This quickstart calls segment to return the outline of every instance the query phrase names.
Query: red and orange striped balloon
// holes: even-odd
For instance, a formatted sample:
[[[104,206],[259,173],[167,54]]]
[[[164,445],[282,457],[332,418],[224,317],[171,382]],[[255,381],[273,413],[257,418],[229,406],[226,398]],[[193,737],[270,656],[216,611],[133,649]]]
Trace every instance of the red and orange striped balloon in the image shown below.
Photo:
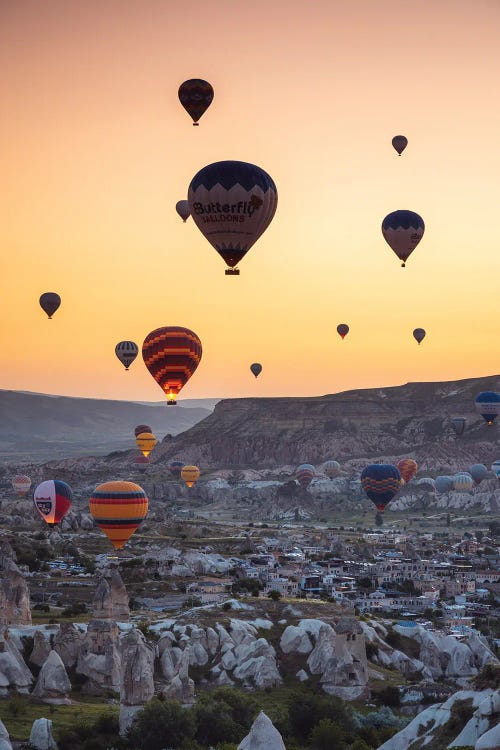
[[[195,371],[201,359],[202,353],[202,346],[199,337],[192,331],[186,328],[171,326],[156,329],[147,335],[143,343],[142,352],[144,361],[150,373],[162,389],[167,397],[169,406],[175,404],[177,395]]]
[[[418,470],[418,466],[417,462],[412,459],[403,459],[398,462],[397,467],[399,469],[401,476],[405,483],[409,483],[416,474]]]
[[[103,531],[116,549],[122,548],[147,515],[148,509],[148,499],[144,490],[137,484],[126,481],[110,481],[97,486],[89,500],[90,512],[99,528]]]

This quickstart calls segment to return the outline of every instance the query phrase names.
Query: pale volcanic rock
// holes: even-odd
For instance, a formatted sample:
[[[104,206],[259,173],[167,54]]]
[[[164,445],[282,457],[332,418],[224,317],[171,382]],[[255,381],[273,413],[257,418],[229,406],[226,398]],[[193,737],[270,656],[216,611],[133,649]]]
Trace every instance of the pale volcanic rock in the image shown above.
[[[271,721],[264,712],[261,711],[253,723],[249,733],[238,746],[237,750],[286,750],[282,737]]]
[[[47,703],[60,704],[69,703],[68,695],[71,691],[71,684],[60,656],[55,651],[51,651],[41,668],[38,679],[32,694],[35,697]]]
[[[19,693],[24,694],[29,693],[33,680],[33,675],[25,663],[20,653],[13,640],[9,638],[7,629],[0,637],[0,697],[8,697],[10,691],[14,690]]]
[[[74,666],[77,662],[80,649],[84,640],[84,634],[72,623],[63,623],[54,637],[53,644],[54,651],[58,653],[65,667],[70,668]]]
[[[100,579],[96,588],[92,605],[93,614],[95,619],[103,620],[107,619],[119,622],[128,622],[130,619],[129,598],[123,581],[118,571],[113,567]]]
[[[194,700],[194,681],[189,677],[190,647],[186,646],[177,665],[176,673],[167,686],[163,689],[162,694],[166,698],[178,700],[185,704],[191,704]]]
[[[30,735],[29,744],[35,750],[57,750],[57,745],[52,734],[52,720],[44,718],[39,718],[33,723]]]
[[[43,632],[36,630],[33,637],[33,648],[29,657],[29,662],[40,668],[51,652],[51,646],[49,641]]]
[[[280,648],[285,654],[292,653],[307,654],[312,650],[313,646],[306,630],[297,626],[289,625],[284,631],[280,640]]]
[[[0,750],[12,750],[12,747],[7,729],[0,719]]]
[[[211,627],[207,627],[206,631],[207,643],[207,647],[209,652],[211,656],[214,656],[217,652],[219,648],[219,636],[215,630]]]
[[[154,647],[147,642],[142,632],[135,628],[123,634],[120,638],[121,666],[120,697],[121,704],[133,706],[142,705],[148,702],[154,696],[154,683],[153,679],[154,665]]]
[[[30,599],[29,590],[25,578],[10,555],[8,550],[4,546],[0,550],[0,627],[6,625],[27,625],[31,624]]]
[[[481,736],[477,741],[474,747],[474,750],[498,750],[500,747],[500,723],[490,729]]]
[[[117,624],[113,622],[100,620],[92,620],[89,624],[80,651],[76,668],[77,673],[84,675],[89,679],[83,688],[85,692],[99,695],[110,691],[119,693],[121,673],[121,662],[118,641],[119,632]]]

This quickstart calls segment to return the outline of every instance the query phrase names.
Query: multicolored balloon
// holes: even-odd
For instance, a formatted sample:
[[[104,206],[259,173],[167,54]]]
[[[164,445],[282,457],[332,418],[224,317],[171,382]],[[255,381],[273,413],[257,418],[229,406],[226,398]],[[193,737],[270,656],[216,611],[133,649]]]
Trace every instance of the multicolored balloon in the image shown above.
[[[500,394],[492,391],[488,391],[486,392],[482,392],[477,395],[475,399],[475,407],[478,413],[481,415],[488,425],[492,425],[494,421],[500,412]]]
[[[495,460],[490,467],[492,472],[499,478],[500,478],[500,458],[499,460]]]
[[[137,484],[126,481],[110,481],[97,486],[89,500],[90,512],[98,526],[105,534],[116,549],[122,548],[147,515],[148,509],[148,499],[144,490]]]
[[[71,507],[72,491],[68,484],[60,480],[46,480],[39,484],[35,489],[33,498],[35,507],[42,518],[49,526],[53,527],[60,523]]]
[[[397,152],[399,157],[406,147],[408,143],[408,141],[406,137],[402,135],[397,135],[392,138],[392,145]]]
[[[25,496],[28,492],[31,487],[32,482],[28,476],[24,475],[17,475],[13,477],[11,484],[14,490],[18,496]]]
[[[418,465],[416,461],[412,459],[403,459],[398,462],[397,467],[399,469],[401,476],[406,484],[410,482],[411,480],[416,474],[418,470]]]
[[[441,494],[449,492],[453,489],[454,481],[453,477],[444,475],[442,476],[438,476],[435,481],[435,487],[437,492]]]
[[[406,261],[421,240],[425,230],[425,225],[423,219],[417,213],[407,210],[398,210],[387,215],[382,222],[382,231],[384,238],[393,251],[402,262],[402,267],[405,267]]]
[[[399,470],[396,466],[388,464],[372,464],[364,468],[361,474],[361,485],[368,497],[375,505],[380,512],[383,512],[388,504],[398,492],[401,486],[401,475]]]
[[[197,126],[200,118],[208,108],[212,102],[214,97],[214,90],[210,83],[202,79],[189,79],[181,84],[178,91],[178,96],[181,104],[191,117],[193,121],[193,125]]]
[[[157,443],[155,436],[151,433],[140,433],[136,438],[136,442],[138,449],[142,452],[143,456],[147,458]]]
[[[295,477],[300,486],[304,489],[307,489],[311,483],[316,473],[316,470],[314,466],[310,464],[302,464],[297,467],[295,474]]]
[[[340,472],[340,464],[335,460],[327,460],[324,464],[322,470],[325,475],[331,479],[339,476]]]
[[[142,473],[146,472],[150,462],[149,458],[145,456],[137,456],[134,460],[134,464],[137,469]]]
[[[262,365],[259,363],[253,363],[250,365],[250,369],[252,373],[255,377],[256,378],[258,377],[262,370]]]
[[[413,336],[419,345],[422,342],[426,335],[426,333],[425,329],[421,328],[415,328],[413,332]]]
[[[451,425],[456,435],[459,436],[463,435],[466,427],[466,418],[462,417],[456,417],[451,419]]]
[[[474,485],[474,481],[472,477],[469,473],[465,472],[461,472],[456,474],[453,478],[453,489],[457,491],[471,491]]]
[[[176,405],[176,397],[198,367],[202,356],[202,345],[198,336],[188,328],[171,326],[156,329],[148,334],[143,343],[142,354],[146,366],[152,376],[167,396],[167,405]]]
[[[184,199],[177,202],[176,205],[176,210],[178,214],[182,219],[185,224],[190,215],[190,211],[188,201]]]
[[[136,426],[134,430],[134,434],[136,438],[142,433],[151,433],[153,432],[151,427],[147,425],[143,424]]]
[[[52,319],[52,316],[57,310],[60,306],[61,302],[61,297],[57,293],[51,292],[46,292],[41,295],[39,299],[39,303],[41,307],[48,316],[49,319]]]
[[[229,268],[225,270],[226,275],[239,275],[237,265],[268,227],[274,217],[278,199],[276,186],[269,174],[256,165],[239,161],[221,161],[206,166],[193,177],[188,190],[188,199],[191,216],[200,231],[221,256]]]
[[[480,484],[488,475],[488,471],[487,467],[483,464],[475,464],[469,468],[468,472],[472,477],[476,484]]]
[[[126,371],[128,371],[130,366],[136,358],[138,354],[139,349],[136,343],[132,341],[121,341],[116,345],[115,349],[115,353],[117,357],[124,366]]]
[[[200,477],[200,471],[198,467],[190,465],[184,465],[180,471],[181,477],[190,489]]]
[[[172,461],[169,465],[169,470],[172,476],[176,478],[180,478],[181,474],[181,471],[185,465],[185,463],[181,461]]]
[[[339,324],[337,327],[337,331],[343,340],[350,330],[348,325],[346,324]]]

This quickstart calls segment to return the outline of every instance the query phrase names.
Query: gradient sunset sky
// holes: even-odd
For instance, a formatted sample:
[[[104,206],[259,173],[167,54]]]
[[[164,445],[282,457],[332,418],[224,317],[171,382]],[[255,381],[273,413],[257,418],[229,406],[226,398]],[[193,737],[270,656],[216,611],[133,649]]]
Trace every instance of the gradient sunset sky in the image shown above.
[[[203,340],[203,361],[182,394],[184,398],[248,396],[318,395],[354,388],[495,374],[500,371],[500,3],[496,0],[279,0],[184,0],[4,0],[0,4],[0,188],[2,388],[82,396],[159,401],[163,396],[139,357],[127,374],[114,355],[115,343],[126,338],[141,343],[148,332],[165,324],[192,328]],[[240,264],[241,277],[225,277],[224,263],[190,220],[184,225],[174,210],[193,176],[204,164],[225,159],[251,161],[272,174],[280,201],[273,223]],[[426,222],[426,233],[404,270],[380,234],[383,216],[402,207],[418,212]],[[176,98],[180,82],[193,77],[206,78],[216,90],[213,104],[196,129]],[[63,304],[50,322],[37,304],[43,291],[58,291]],[[410,143],[400,158],[392,148],[391,138],[402,132]],[[425,327],[428,336],[420,347],[411,337],[414,327]],[[351,326],[343,343],[335,330],[340,321]],[[255,360],[265,368],[257,381],[248,369]]]

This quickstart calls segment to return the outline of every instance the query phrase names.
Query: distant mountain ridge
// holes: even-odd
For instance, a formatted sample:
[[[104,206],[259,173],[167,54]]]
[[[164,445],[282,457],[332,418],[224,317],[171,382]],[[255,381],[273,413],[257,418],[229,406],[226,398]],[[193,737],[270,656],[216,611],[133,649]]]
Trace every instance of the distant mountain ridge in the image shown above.
[[[209,415],[217,399],[207,399],[205,407],[203,399],[197,399],[191,408],[189,400],[182,402],[175,408],[166,408],[166,402],[146,403],[62,396],[6,390],[0,390],[0,463],[12,463],[18,461],[47,461],[56,458],[106,454],[134,447],[134,429],[137,424],[149,424],[160,440],[167,434],[174,435],[189,428]]]

